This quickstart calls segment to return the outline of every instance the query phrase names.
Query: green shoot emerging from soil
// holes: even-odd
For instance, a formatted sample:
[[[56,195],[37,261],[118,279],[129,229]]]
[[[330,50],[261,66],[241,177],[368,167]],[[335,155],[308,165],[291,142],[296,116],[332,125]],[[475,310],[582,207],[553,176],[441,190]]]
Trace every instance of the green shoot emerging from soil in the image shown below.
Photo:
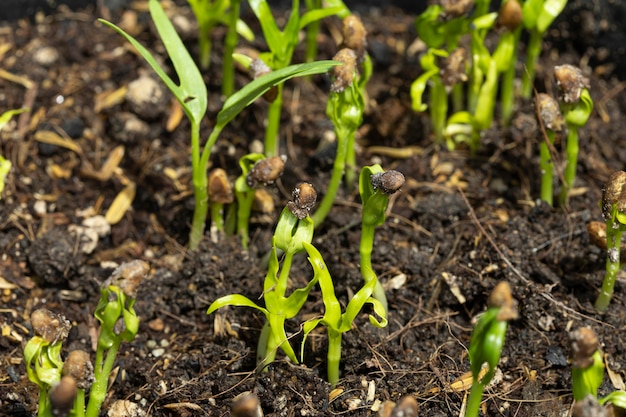
[[[259,184],[268,185],[274,183],[282,174],[286,158],[285,156],[277,157],[265,158],[263,154],[249,154],[242,157],[239,162],[242,170],[242,175],[236,179],[235,186],[235,193],[238,205],[237,210],[237,233],[241,236],[243,249],[248,249],[249,233],[249,220],[252,209],[256,189]]]
[[[343,7],[320,8],[311,10],[300,16],[299,0],[292,1],[292,7],[290,16],[282,31],[279,28],[267,0],[250,0],[249,3],[252,10],[260,22],[264,37],[270,51],[268,54],[262,54],[260,58],[274,71],[287,67],[291,62],[294,51],[299,42],[299,32],[309,24],[342,11]],[[280,119],[282,107],[282,84],[278,84],[277,98],[271,102],[268,111],[264,153],[269,157],[279,155],[279,143],[278,139]]]
[[[93,316],[100,322],[101,327],[97,345],[96,358],[94,365],[94,374],[95,380],[91,388],[89,401],[86,413],[86,417],[97,417],[106,396],[109,377],[115,363],[115,359],[121,343],[133,341],[139,329],[139,318],[133,308],[138,287],[149,271],[149,265],[143,261],[137,260],[123,264],[117,268],[101,287],[101,297]]]
[[[355,135],[362,122],[365,107],[363,93],[356,80],[357,76],[357,55],[352,49],[344,48],[335,55],[334,60],[344,64],[334,68],[333,72],[334,80],[331,86],[331,91],[326,110],[326,114],[333,123],[336,136],[337,149],[330,181],[325,195],[313,216],[314,221],[317,226],[322,223],[331,209],[341,183],[342,178],[347,174],[346,169],[351,172],[354,168],[354,155]]]
[[[504,343],[509,320],[515,319],[518,315],[516,302],[512,295],[510,285],[506,282],[500,282],[493,290],[489,298],[487,311],[482,314],[475,325],[470,342],[469,355],[473,380],[470,394],[468,398],[465,417],[477,417],[479,410],[484,389],[494,376],[501,354]]]
[[[384,289],[373,270],[371,257],[374,244],[374,238],[375,228],[383,224],[386,218],[386,213],[389,202],[390,195],[395,193],[404,185],[405,179],[403,174],[395,170],[385,171],[378,165],[373,165],[362,169],[359,181],[359,190],[363,207],[362,212],[362,232],[360,244],[360,266],[361,274],[366,283],[374,282],[373,297],[381,303],[386,319],[388,304]]]
[[[620,390],[616,390],[601,398],[597,398],[597,393],[602,384],[604,377],[604,358],[599,348],[599,341],[595,332],[590,327],[582,327],[570,333],[571,346],[572,352],[572,387],[573,397],[577,404],[582,403],[589,397],[601,405],[610,404],[617,408],[626,409],[626,391]],[[614,415],[622,415],[619,412]],[[593,415],[588,413],[584,415]]]
[[[585,126],[593,110],[593,102],[588,91],[589,85],[589,80],[583,76],[579,68],[569,65],[562,65],[554,68],[555,77],[561,92],[560,100],[562,104],[561,108],[567,129],[567,141],[566,146],[567,162],[564,174],[564,183],[560,195],[559,201],[562,206],[567,203],[568,195],[574,184],[578,159],[579,145],[579,139],[578,130]]]
[[[49,397],[51,389],[60,381],[63,364],[61,357],[62,342],[69,335],[70,323],[65,318],[46,309],[37,309],[31,316],[31,322],[35,336],[29,340],[24,349],[24,359],[29,380],[39,386],[39,396],[38,417],[45,417],[52,416],[52,407]]]
[[[323,317],[310,320],[303,324],[304,338],[301,349],[301,356],[304,356],[304,347],[307,336],[320,324],[326,327],[328,338],[327,369],[328,382],[332,385],[336,385],[339,379],[340,371],[341,349],[343,333],[351,330],[355,319],[367,303],[371,304],[376,315],[381,318],[379,322],[373,315],[369,315],[370,323],[377,327],[383,327],[387,325],[386,313],[382,304],[371,296],[377,281],[374,279],[366,282],[348,303],[345,312],[341,312],[341,305],[335,294],[335,290],[333,282],[327,267],[319,251],[310,244],[305,242],[304,246],[309,256],[309,261],[313,267],[315,275],[314,280],[319,281],[325,310]]]
[[[77,417],[98,417],[107,392],[109,377],[113,368],[118,350],[123,341],[131,342],[138,332],[139,320],[133,308],[138,287],[149,271],[149,265],[139,260],[125,263],[118,267],[102,286],[100,299],[94,315],[101,325],[97,346],[95,367],[91,364],[88,353],[81,351],[72,351],[64,363],[61,358],[62,341],[67,337],[71,326],[65,318],[46,309],[40,309],[33,312],[31,322],[35,335],[24,347],[24,358],[29,379],[40,387],[38,416],[46,417],[71,415]],[[85,411],[85,392],[90,389],[89,400]]]
[[[554,151],[555,137],[556,132],[561,132],[564,121],[557,102],[554,98],[544,93],[537,94],[537,114],[544,129],[546,136],[539,141],[540,157],[540,164],[542,180],[541,181],[541,199],[551,206],[553,205],[554,162],[552,156]]]
[[[526,57],[525,72],[522,78],[522,96],[527,99],[531,97],[533,89],[533,84],[537,62],[541,52],[543,36],[556,17],[561,13],[567,3],[567,0],[526,0],[523,5],[522,9],[523,17],[523,26],[530,32],[530,36],[526,51]]]
[[[602,210],[606,225],[606,247],[607,251],[606,270],[601,291],[595,303],[595,307],[598,311],[603,312],[607,310],[612,297],[617,276],[621,266],[620,257],[621,238],[623,233],[626,229],[626,172],[622,171],[614,172],[605,185],[603,190],[602,201]]]
[[[150,0],[150,13],[178,76],[180,84],[175,83],[147,49],[131,36],[118,27],[107,21],[100,19],[102,23],[114,29],[131,43],[167,86],[180,103],[191,124],[191,143],[192,177],[195,200],[195,206],[190,235],[189,248],[196,251],[203,236],[208,209],[208,189],[207,168],[211,151],[221,132],[242,110],[271,88],[293,77],[324,73],[337,63],[325,61],[290,66],[264,75],[253,81],[227,99],[217,117],[212,132],[203,147],[200,143],[200,123],[207,110],[207,91],[201,73],[157,0]]]
[[[285,321],[294,317],[298,314],[307,298],[310,291],[317,282],[317,277],[313,278],[306,286],[295,290],[288,297],[286,294],[289,283],[289,275],[294,256],[305,250],[305,244],[309,244],[312,239],[314,228],[309,212],[316,200],[316,192],[309,183],[302,183],[294,190],[293,199],[283,211],[276,227],[269,261],[267,274],[265,278],[263,296],[265,307],[258,305],[248,298],[240,294],[233,294],[222,297],[214,301],[207,310],[207,314],[211,314],[220,308],[227,306],[242,306],[255,308],[264,314],[266,318],[266,323],[259,338],[257,357],[259,364],[259,369],[263,369],[274,360],[277,349],[280,348],[294,363],[298,362],[294,351],[288,339],[285,329]],[[278,250],[285,252],[279,272]]]

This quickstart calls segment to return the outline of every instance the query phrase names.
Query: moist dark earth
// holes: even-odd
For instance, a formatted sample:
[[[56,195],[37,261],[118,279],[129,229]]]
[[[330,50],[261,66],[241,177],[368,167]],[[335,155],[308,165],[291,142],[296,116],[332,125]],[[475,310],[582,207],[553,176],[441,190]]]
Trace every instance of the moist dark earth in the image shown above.
[[[568,332],[589,325],[598,333],[611,377],[606,376],[600,395],[623,387],[626,353],[623,334],[626,324],[624,276],[621,272],[609,311],[601,316],[592,308],[603,277],[605,253],[592,244],[585,229],[588,222],[602,219],[599,204],[602,186],[612,173],[626,166],[624,76],[619,47],[623,36],[598,1],[586,10],[568,8],[548,35],[538,67],[537,90],[557,94],[550,68],[563,63],[579,65],[590,79],[595,111],[581,134],[581,150],[575,186],[567,207],[551,208],[538,200],[540,179],[538,144],[542,137],[532,103],[520,100],[510,129],[497,124],[483,134],[480,151],[453,150],[433,144],[428,115],[412,113],[408,88],[420,73],[413,24],[416,14],[391,7],[358,7],[365,24],[376,72],[368,85],[368,110],[357,136],[359,166],[375,163],[403,172],[408,182],[392,200],[386,223],[377,229],[373,257],[374,269],[387,288],[390,309],[387,329],[371,327],[365,309],[344,337],[340,381],[335,390],[325,380],[326,337],[322,330],[311,335],[303,364],[291,364],[281,353],[266,372],[255,373],[256,341],[265,318],[254,310],[233,307],[206,316],[208,304],[220,296],[239,292],[255,300],[262,296],[264,264],[276,220],[298,181],[310,181],[321,194],[330,180],[329,154],[319,143],[332,126],[324,114],[329,85],[327,75],[286,84],[281,133],[281,151],[288,156],[285,175],[268,189],[276,206],[272,212],[253,214],[250,250],[244,251],[238,237],[211,240],[208,231],[197,253],[186,249],[193,207],[187,121],[169,120],[176,111],[171,96],[147,112],[112,93],[152,71],[120,36],[96,21],[101,16],[120,23],[168,64],[142,1],[122,10],[93,9],[65,10],[0,24],[0,111],[30,106],[0,133],[0,153],[14,163],[0,205],[0,326],[0,415],[29,416],[36,414],[38,389],[27,378],[21,350],[32,333],[28,318],[34,309],[44,307],[67,316],[73,326],[64,349],[93,351],[98,326],[92,314],[99,296],[99,285],[124,261],[143,258],[152,268],[139,292],[135,308],[142,320],[137,339],[122,346],[104,410],[116,399],[132,400],[153,416],[229,416],[233,398],[245,391],[256,393],[265,416],[376,415],[382,403],[413,395],[423,416],[459,416],[467,393],[452,383],[469,370],[467,350],[474,318],[485,309],[490,290],[500,281],[508,280],[519,303],[519,319],[511,322],[495,382],[486,389],[483,413],[492,416],[566,416],[572,404]],[[363,285],[359,270],[360,206],[358,195],[341,192],[326,221],[316,229],[313,242],[323,255],[343,305]],[[212,167],[223,167],[232,179],[239,175],[238,159],[261,141],[267,105],[261,101],[250,106],[223,132],[211,157]],[[86,220],[105,214],[128,183],[136,184],[136,197],[117,223],[90,245],[79,237]],[[216,28],[211,68],[205,74],[211,100],[201,135],[207,137],[220,104],[221,27]],[[183,38],[193,54],[198,51],[193,17],[184,2],[168,3],[168,13],[178,16]],[[322,24],[319,59],[334,56],[340,20],[329,19]],[[324,311],[319,289],[314,289],[299,318],[305,320]],[[303,255],[294,262],[293,286],[302,286],[313,274]],[[125,152],[118,166],[101,169],[122,146]],[[295,319],[288,329],[296,346],[302,335]],[[238,87],[249,81],[249,74],[238,72]],[[260,34],[252,15],[244,11],[243,17]],[[560,171],[565,159],[562,152],[555,158]],[[264,50],[262,39],[246,46]],[[297,49],[294,63],[303,60],[303,49]]]

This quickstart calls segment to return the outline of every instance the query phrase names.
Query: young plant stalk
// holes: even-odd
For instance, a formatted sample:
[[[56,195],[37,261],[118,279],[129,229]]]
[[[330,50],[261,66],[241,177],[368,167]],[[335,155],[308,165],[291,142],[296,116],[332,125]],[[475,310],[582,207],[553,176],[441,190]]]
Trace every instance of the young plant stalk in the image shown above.
[[[322,256],[316,248],[309,243],[305,243],[304,247],[309,257],[309,261],[314,270],[314,279],[319,282],[325,309],[323,317],[306,321],[303,326],[304,337],[301,347],[301,357],[303,357],[306,339],[310,333],[319,325],[326,327],[328,339],[327,366],[327,380],[333,387],[339,382],[342,338],[344,332],[351,330],[354,321],[363,308],[365,304],[371,304],[375,313],[381,320],[376,319],[374,315],[369,315],[370,324],[380,328],[387,326],[386,312],[382,304],[376,299],[371,297],[375,285],[377,281],[373,280],[367,281],[348,303],[345,312],[341,313],[341,305],[335,294],[334,284]]]
[[[622,234],[626,229],[626,172],[619,171],[612,174],[608,181],[604,186],[602,200],[602,209],[606,224],[606,244],[607,250],[606,269],[601,290],[595,303],[595,308],[600,312],[604,312],[607,310],[614,292],[614,287],[618,273],[621,267],[620,254],[620,250]]]
[[[493,290],[489,298],[487,311],[481,315],[476,324],[470,341],[469,356],[473,381],[466,407],[465,417],[478,417],[483,392],[485,387],[493,377],[499,361],[504,343],[509,320],[515,319],[518,315],[516,302],[512,296],[510,285],[506,282],[500,282]]]
[[[501,102],[501,113],[503,125],[508,126],[512,118],[515,96],[515,69],[517,60],[519,39],[520,39],[522,26],[522,8],[518,0],[506,0],[501,7],[498,17],[497,26],[504,28],[505,32],[501,36],[498,47],[506,48],[510,48],[510,60],[502,63]]]
[[[554,68],[555,76],[557,83],[562,93],[560,98],[562,105],[562,111],[567,129],[566,149],[567,161],[564,173],[564,183],[559,197],[559,201],[562,206],[567,204],[569,193],[573,187],[576,174],[579,149],[579,139],[578,130],[585,126],[593,110],[593,102],[588,91],[589,85],[589,80],[583,76],[579,68],[569,65],[562,65]]]
[[[401,188],[405,181],[404,175],[396,170],[385,171],[378,165],[362,168],[359,180],[359,189],[363,207],[362,212],[362,231],[360,245],[360,270],[366,284],[373,282],[373,298],[377,300],[383,309],[384,314],[383,318],[387,318],[388,304],[384,289],[373,269],[371,260],[374,243],[375,228],[383,224],[386,218],[386,213],[389,202],[390,195],[396,192]]]
[[[205,223],[208,211],[208,191],[207,168],[212,149],[222,130],[246,107],[271,88],[293,77],[324,73],[337,63],[324,61],[290,66],[264,75],[253,81],[227,99],[218,115],[212,131],[203,147],[200,142],[200,123],[207,110],[207,90],[200,71],[186,49],[182,41],[157,0],[150,0],[149,4],[151,16],[172,62],[181,84],[175,83],[147,49],[131,36],[110,22],[100,19],[102,23],[114,29],[131,43],[172,92],[181,105],[191,124],[191,144],[192,178],[195,201],[194,211],[190,233],[189,246],[191,250],[197,250],[204,233]]]
[[[541,199],[551,206],[553,205],[554,162],[552,156],[554,151],[555,137],[556,132],[561,132],[564,121],[559,109],[559,106],[556,100],[547,94],[541,93],[537,95],[537,114],[547,136],[542,140],[540,139],[539,147],[540,151],[540,166],[542,178],[541,181]]]
[[[526,0],[523,5],[522,10],[523,17],[522,22],[524,27],[529,31],[530,35],[529,41],[526,50],[526,60],[524,73],[522,79],[522,97],[528,100],[531,96],[533,91],[533,84],[535,76],[535,68],[542,49],[542,40],[543,36],[556,17],[562,12],[568,0]]]
[[[263,154],[248,154],[241,158],[239,162],[243,173],[238,177],[235,183],[235,193],[238,205],[237,210],[237,233],[241,236],[243,248],[247,250],[249,243],[249,223],[256,190],[258,184],[268,185],[271,184],[282,175],[286,158],[285,156],[277,157],[265,158]]]
[[[299,362],[288,339],[285,329],[285,322],[298,314],[307,298],[309,293],[318,280],[314,277],[304,288],[295,289],[288,297],[286,293],[289,281],[289,275],[294,255],[304,251],[304,245],[311,242],[314,228],[309,212],[316,199],[316,194],[311,184],[303,183],[293,191],[293,199],[283,211],[279,219],[273,239],[273,244],[270,256],[267,274],[265,278],[263,296],[265,307],[261,307],[248,298],[240,294],[233,294],[222,297],[214,301],[207,310],[207,314],[211,314],[220,308],[227,306],[242,306],[254,308],[263,313],[266,318],[266,322],[260,334],[257,353],[258,369],[261,370],[274,361],[278,347],[295,363]],[[284,251],[284,259],[279,273],[279,264],[277,251]]]
[[[341,7],[321,8],[308,11],[301,16],[299,8],[299,0],[293,0],[291,13],[283,31],[279,29],[266,0],[250,0],[249,3],[252,10],[260,22],[265,39],[270,51],[268,55],[262,58],[270,67],[274,71],[287,67],[291,62],[294,51],[299,42],[299,32],[309,24],[342,11]],[[279,134],[280,118],[282,110],[282,83],[278,87],[278,93],[275,100],[271,102],[268,109],[267,124],[265,136],[265,148],[264,152],[267,157],[279,155]]]
[[[215,232],[224,233],[224,205],[233,203],[234,199],[233,187],[229,181],[226,172],[220,168],[216,168],[209,173],[208,184],[208,188],[211,216],[211,229],[217,231]]]
[[[572,389],[574,400],[579,401],[583,400],[587,395],[591,395],[597,399],[597,392],[602,383],[604,375],[604,367],[602,353],[598,350],[599,342],[596,334],[590,327],[582,327],[570,333],[570,337],[572,350]]]
[[[117,353],[122,342],[129,342],[134,340],[139,328],[139,318],[133,308],[138,287],[149,271],[149,265],[142,261],[137,260],[120,265],[103,284],[101,288],[101,296],[94,314],[101,326],[100,334],[98,338],[96,357],[94,364],[94,382],[91,389],[85,417],[97,417],[106,396],[110,373],[114,366]]]
[[[334,59],[344,65],[333,68],[334,80],[331,86],[331,92],[326,110],[327,115],[333,123],[336,136],[337,149],[330,181],[326,192],[313,216],[313,222],[317,225],[322,223],[331,209],[347,168],[349,170],[354,169],[353,160],[349,161],[349,150],[354,148],[356,132],[362,123],[365,104],[362,91],[355,80],[357,76],[356,69],[357,56],[352,49],[344,48],[335,55]]]

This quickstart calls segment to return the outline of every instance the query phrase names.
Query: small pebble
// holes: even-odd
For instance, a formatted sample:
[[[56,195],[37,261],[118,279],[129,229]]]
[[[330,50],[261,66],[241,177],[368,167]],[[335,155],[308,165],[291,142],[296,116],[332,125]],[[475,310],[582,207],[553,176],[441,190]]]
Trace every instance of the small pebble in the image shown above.
[[[49,46],[45,46],[36,50],[33,55],[33,59],[37,64],[45,67],[49,67],[53,65],[58,61],[59,57],[59,52],[54,48]]]
[[[126,98],[133,112],[143,118],[151,120],[156,118],[163,114],[166,109],[168,97],[161,83],[149,76],[144,75],[136,80],[129,83]]]
[[[166,351],[162,348],[152,349],[151,354],[156,358],[161,357],[165,352]]]
[[[127,400],[116,400],[110,407],[107,414],[108,417],[146,417],[146,412],[137,404]]]

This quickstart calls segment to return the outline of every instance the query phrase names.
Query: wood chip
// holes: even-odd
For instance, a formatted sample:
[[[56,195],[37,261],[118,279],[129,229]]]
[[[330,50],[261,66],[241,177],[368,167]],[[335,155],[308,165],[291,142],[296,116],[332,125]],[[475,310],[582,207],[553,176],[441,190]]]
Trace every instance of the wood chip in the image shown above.
[[[95,96],[94,111],[99,114],[101,111],[122,103],[125,99],[127,91],[127,87],[123,86],[115,90],[108,90],[98,94]]]
[[[78,154],[78,155],[82,155],[83,151],[79,144],[68,137],[66,138],[61,136],[55,132],[51,131],[42,130],[38,131],[34,134],[34,139],[38,142],[58,146],[72,151]]]
[[[112,204],[105,214],[105,218],[110,225],[116,224],[120,221],[131,206],[136,194],[136,187],[135,183],[131,182],[117,195]]]

